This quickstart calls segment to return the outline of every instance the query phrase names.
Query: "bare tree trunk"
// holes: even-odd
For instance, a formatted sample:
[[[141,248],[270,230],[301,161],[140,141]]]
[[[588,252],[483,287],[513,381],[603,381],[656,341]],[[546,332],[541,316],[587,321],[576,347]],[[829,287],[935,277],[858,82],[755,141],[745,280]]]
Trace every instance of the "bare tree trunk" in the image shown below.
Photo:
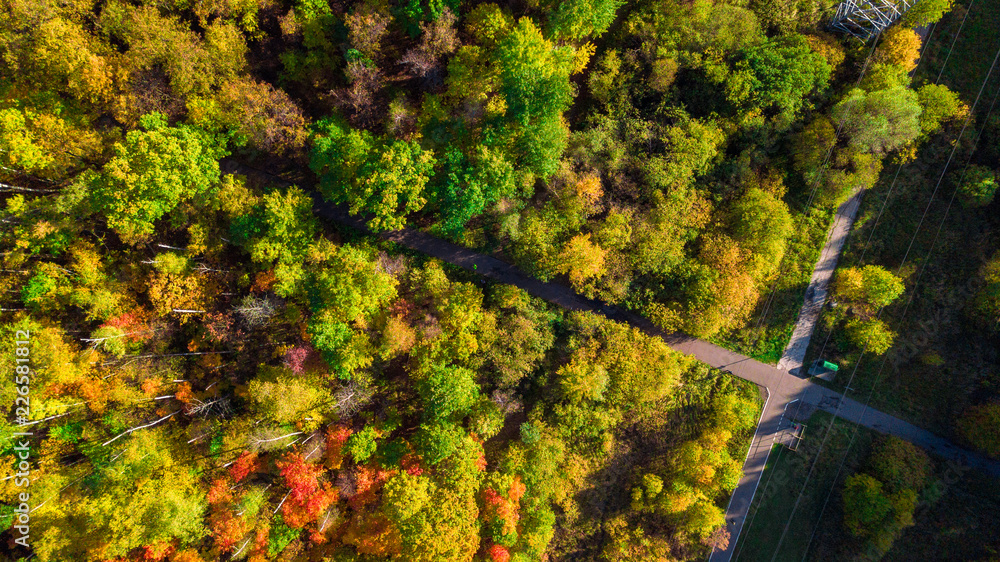
[[[102,446],[106,446],[116,440],[135,431],[153,426],[158,424],[173,416],[180,411],[176,411],[155,421],[145,425],[139,426],[129,429],[110,440],[106,442],[102,443]]]

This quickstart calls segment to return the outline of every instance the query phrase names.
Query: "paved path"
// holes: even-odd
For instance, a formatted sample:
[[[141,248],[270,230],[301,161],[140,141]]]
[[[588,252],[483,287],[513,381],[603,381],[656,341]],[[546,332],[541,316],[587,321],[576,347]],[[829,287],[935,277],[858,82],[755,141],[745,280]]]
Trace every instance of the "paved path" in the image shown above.
[[[788,405],[800,400],[808,405],[882,433],[896,436],[958,463],[958,468],[977,468],[1000,478],[1000,463],[959,448],[946,439],[892,416],[866,406],[835,391],[790,374],[786,371],[699,339],[681,333],[667,333],[645,318],[617,307],[582,297],[566,286],[543,282],[525,275],[511,264],[415,230],[406,229],[378,234],[382,238],[504,283],[522,288],[530,294],[567,309],[594,312],[616,321],[632,325],[649,335],[662,338],[672,349],[695,356],[700,361],[761,386],[767,397],[758,426],[743,466],[743,475],[726,509],[726,519],[732,538],[728,549],[714,551],[711,556],[712,562],[727,562],[731,557],[772,446],[786,431],[791,422],[784,414]],[[363,220],[348,215],[345,209],[317,202],[316,213],[325,218],[367,232]]]
[[[838,209],[805,294],[805,299],[790,340],[777,367],[793,374],[805,375],[802,369],[807,349],[824,304],[827,298],[829,285],[834,273],[841,252],[850,232],[861,202],[863,191],[859,191],[856,195],[841,205]]]
[[[525,275],[515,267],[503,261],[448,242],[416,230],[406,229],[378,234],[382,238],[504,283],[520,287],[533,295],[570,310],[594,312],[619,322],[628,323],[649,335],[662,338],[671,348],[694,356],[702,362],[763,387],[767,398],[744,465],[744,474],[732,496],[725,515],[732,539],[727,550],[717,550],[709,556],[712,562],[729,562],[772,446],[786,431],[790,420],[783,415],[789,405],[799,400],[816,408],[882,433],[893,435],[922,447],[954,462],[960,472],[973,467],[1000,478],[1000,463],[958,447],[946,439],[828,389],[779,369],[705,341],[681,333],[667,333],[643,317],[616,307],[582,297],[566,286],[543,282]],[[315,211],[319,216],[367,232],[363,220],[348,215],[345,209],[317,201]]]

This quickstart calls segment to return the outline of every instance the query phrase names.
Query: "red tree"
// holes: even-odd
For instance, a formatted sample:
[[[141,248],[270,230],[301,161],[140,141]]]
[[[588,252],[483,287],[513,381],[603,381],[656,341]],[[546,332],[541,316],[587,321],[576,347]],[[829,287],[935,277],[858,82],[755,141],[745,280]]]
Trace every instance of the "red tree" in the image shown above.
[[[489,558],[494,562],[508,562],[510,555],[507,548],[497,544],[493,544],[488,551]]]
[[[249,474],[255,472],[259,469],[259,463],[256,454],[245,450],[229,468],[229,472],[235,482],[239,482]]]
[[[277,465],[290,491],[282,507],[282,512],[285,523],[292,528],[300,528],[313,521],[337,499],[337,493],[327,481],[320,485],[318,478],[322,471],[320,466],[308,464],[300,453],[289,453]]]

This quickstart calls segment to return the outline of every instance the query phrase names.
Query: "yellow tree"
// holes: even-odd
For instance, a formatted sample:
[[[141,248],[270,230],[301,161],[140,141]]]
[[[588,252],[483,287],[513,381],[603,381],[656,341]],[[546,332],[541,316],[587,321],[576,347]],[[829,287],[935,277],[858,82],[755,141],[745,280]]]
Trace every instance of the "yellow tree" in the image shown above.
[[[557,272],[568,274],[570,281],[574,288],[580,291],[584,291],[586,282],[591,279],[603,275],[607,251],[591,241],[591,234],[578,234],[567,243],[557,257]]]
[[[884,33],[881,44],[876,52],[875,58],[877,62],[902,66],[908,72],[916,68],[916,62],[919,57],[922,44],[920,37],[913,29],[900,26],[894,26]]]

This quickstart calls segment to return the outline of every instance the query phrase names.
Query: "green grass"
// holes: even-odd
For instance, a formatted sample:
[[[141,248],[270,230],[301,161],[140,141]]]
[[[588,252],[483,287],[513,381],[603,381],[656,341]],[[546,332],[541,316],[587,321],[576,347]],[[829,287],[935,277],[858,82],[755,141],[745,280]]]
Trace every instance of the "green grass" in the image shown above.
[[[938,23],[933,33],[931,42],[927,47],[916,77],[916,83],[934,82],[940,73],[942,83],[959,92],[969,104],[973,101],[1000,45],[1000,33],[997,26],[1000,21],[1000,3],[996,0],[975,0],[971,11],[967,10],[971,0],[959,0],[951,12]],[[996,73],[985,91],[992,93],[1000,82],[1000,76]],[[968,16],[963,27],[962,22],[967,12]],[[954,41],[953,52],[950,47]]]
[[[765,465],[765,471],[771,469],[776,461],[778,452],[783,446],[779,444],[772,444],[768,459]]]
[[[832,416],[823,412],[816,412],[808,421],[810,431],[796,452],[780,447],[772,452],[735,551],[742,561],[770,560],[775,556],[779,538],[788,524],[788,530],[774,560],[801,561],[816,526],[840,525],[838,486],[835,490],[821,522],[820,515],[826,495],[834,484],[834,479],[855,425],[838,420],[832,426],[830,438],[820,453],[820,446]],[[842,477],[850,474],[867,454],[874,433],[860,427],[857,439],[850,451]],[[799,506],[792,517],[792,510],[811,465],[819,453],[819,462],[803,493]]]
[[[955,188],[955,178],[970,157],[967,150],[957,153],[937,191],[931,199],[961,126],[957,124],[921,145],[916,160],[902,167],[896,179],[897,165],[887,163],[880,182],[866,196],[839,267],[877,264],[894,272],[900,268],[908,291],[881,316],[897,334],[895,346],[883,357],[867,354],[859,359],[859,350],[847,342],[842,327],[843,311],[825,311],[811,343],[806,362],[821,357],[841,364],[841,371],[831,387],[842,390],[856,368],[855,378],[851,383],[855,397],[866,398],[871,392],[873,406],[943,435],[954,436],[954,421],[974,402],[996,392],[1000,364],[995,353],[997,339],[976,328],[965,312],[982,265],[998,246],[997,203],[982,209],[967,209],[957,203],[947,208]],[[977,0],[946,66],[944,59],[962,21],[967,0],[937,25],[917,75],[916,84],[935,81],[943,66],[942,83],[959,92],[962,98],[971,105],[1000,45],[997,23],[1000,19],[1000,0]],[[995,71],[977,110],[978,120],[983,121],[993,95],[1000,86],[1000,72]],[[978,121],[965,132],[967,144],[983,124]],[[881,206],[888,201],[873,235],[872,228]],[[921,267],[926,267],[919,285],[915,285]],[[940,237],[936,238],[939,225],[943,225]],[[865,248],[870,235],[873,243]]]

